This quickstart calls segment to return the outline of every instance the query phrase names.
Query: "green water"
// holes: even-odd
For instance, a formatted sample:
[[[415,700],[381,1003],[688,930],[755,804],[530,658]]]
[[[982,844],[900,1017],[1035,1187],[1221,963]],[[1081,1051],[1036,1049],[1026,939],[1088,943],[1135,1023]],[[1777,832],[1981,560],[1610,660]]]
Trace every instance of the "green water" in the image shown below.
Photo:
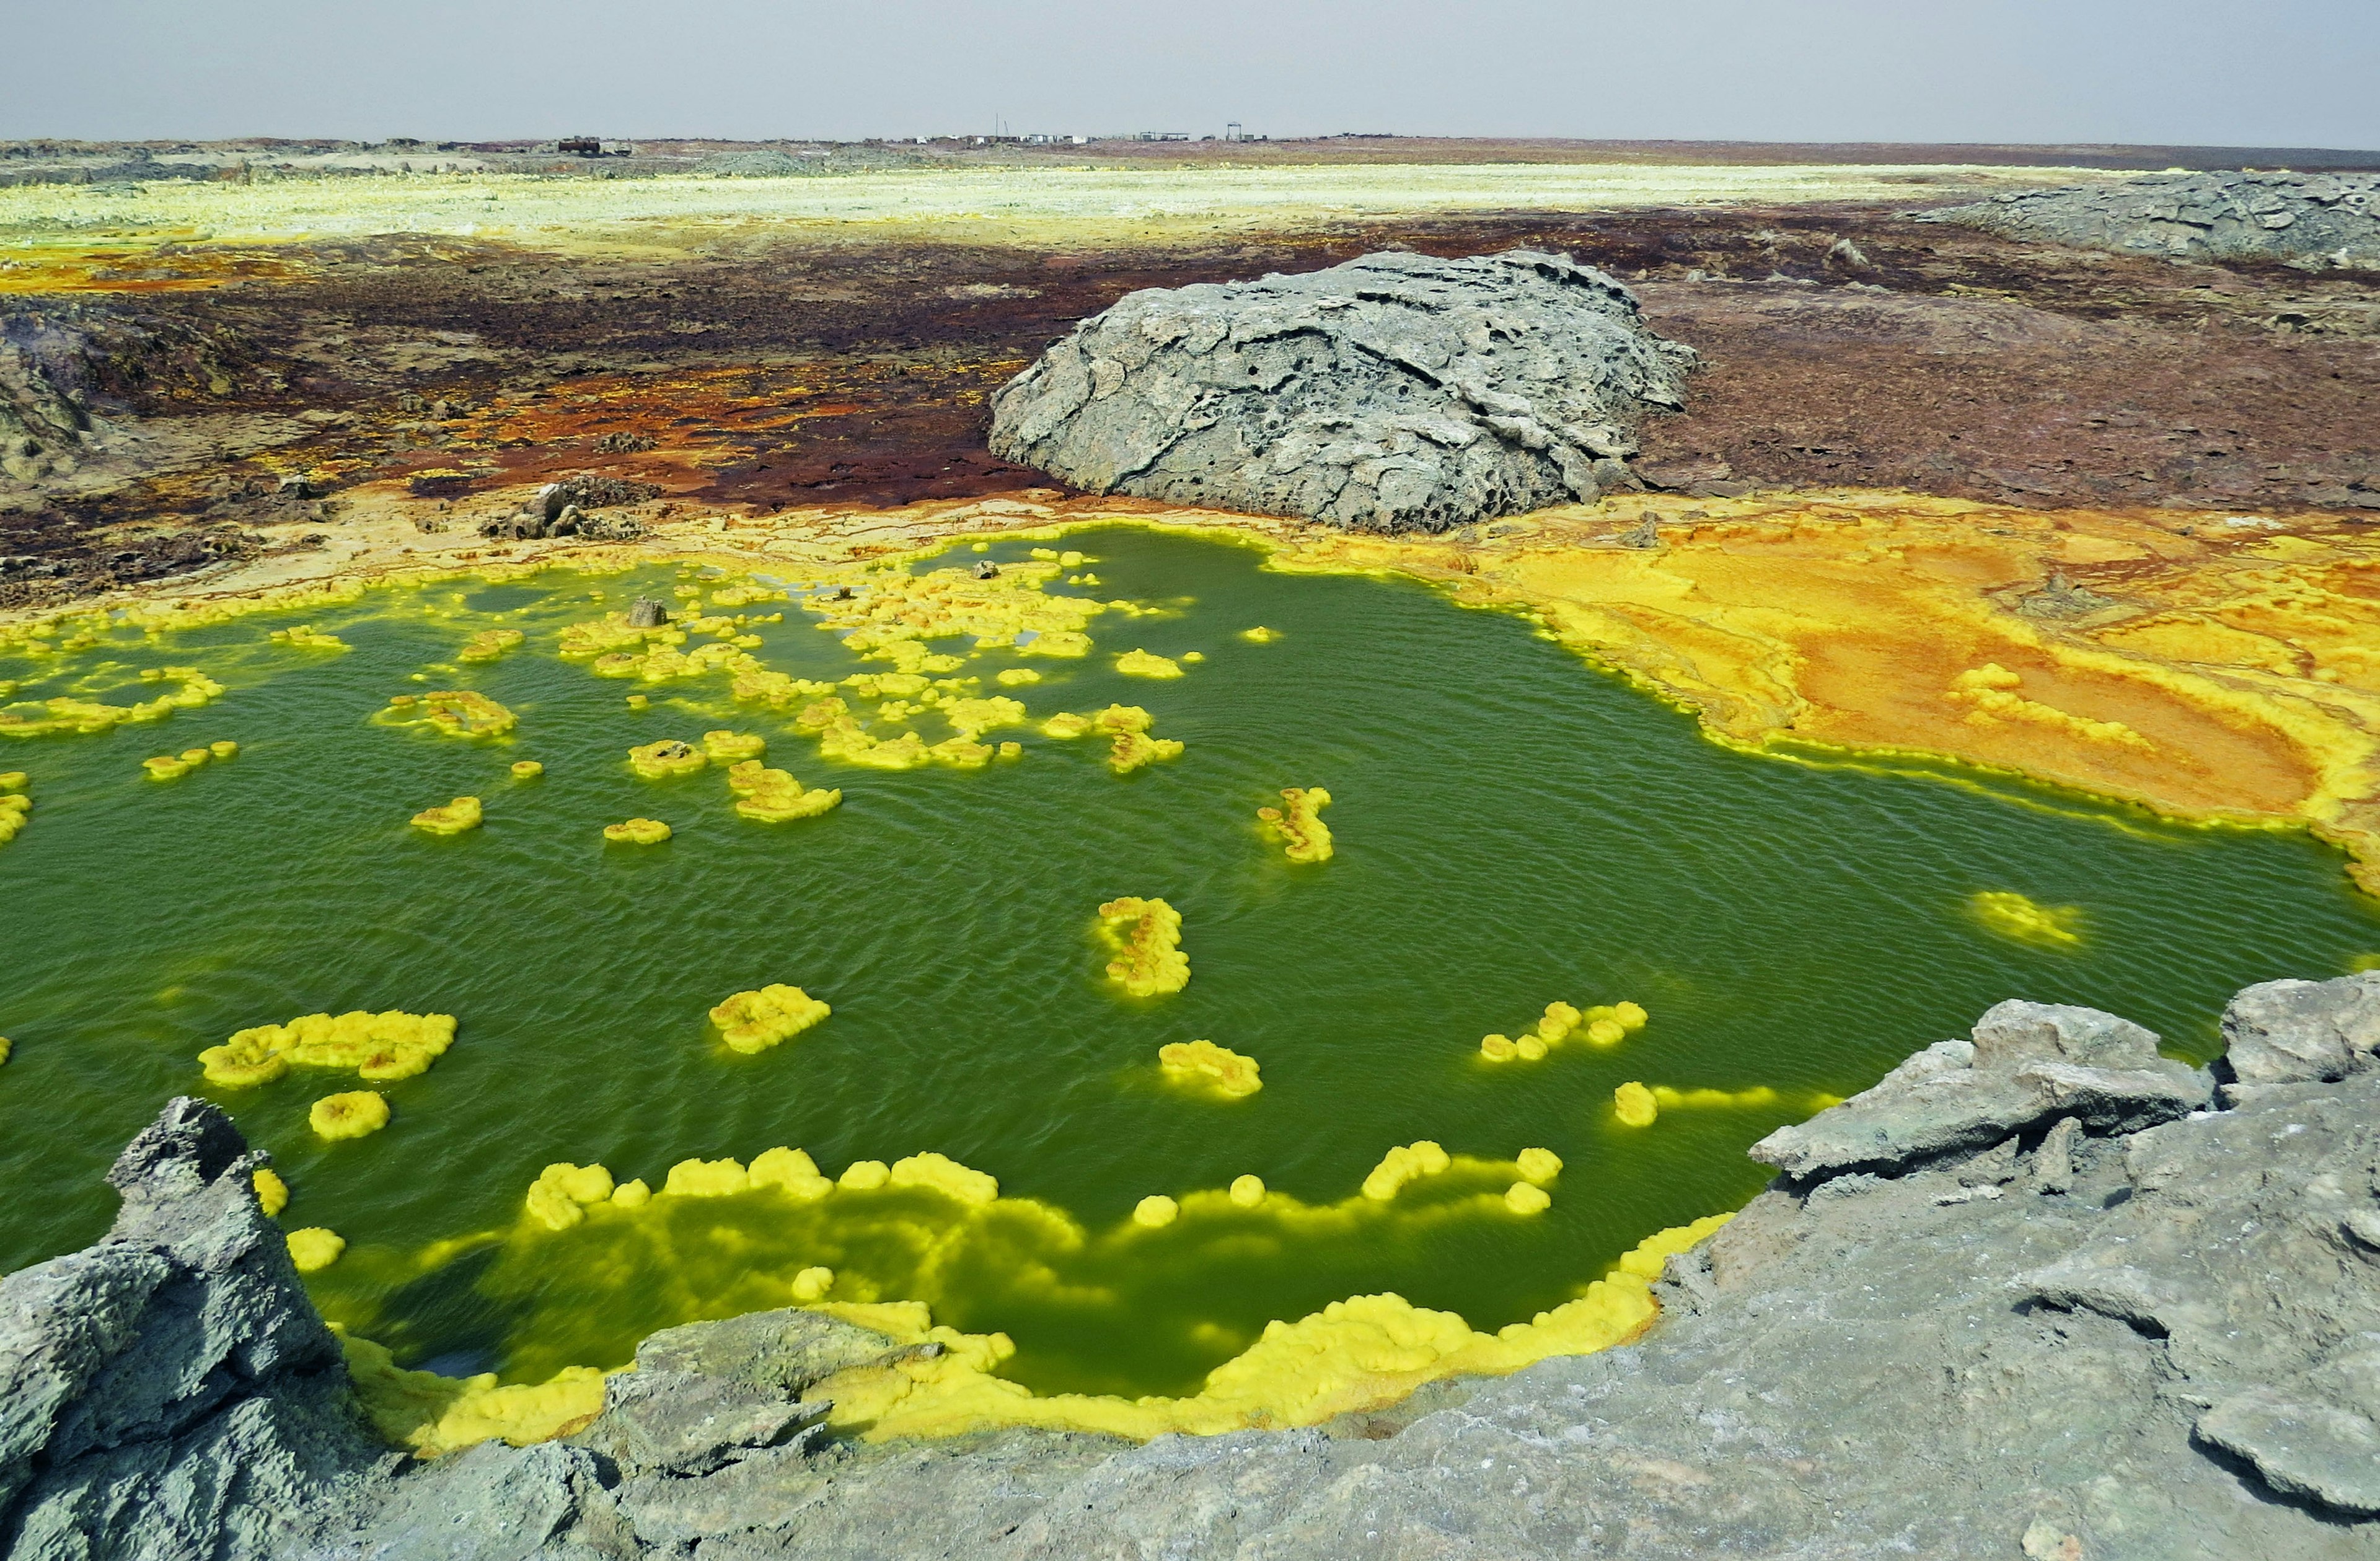
[[[1759,1189],[1742,1149],[1831,1092],[1845,1095],[2014,995],[2123,1012],[2158,1030],[2179,1056],[2218,1049],[2214,1020],[2249,982],[2330,974],[2380,945],[2336,854],[2299,835],[2201,829],[2012,785],[1764,761],[1723,750],[1512,616],[1459,610],[1430,588],[1266,572],[1254,551],[1129,528],[1075,534],[1104,583],[1085,594],[1169,605],[1173,612],[1097,619],[1084,662],[1036,661],[1035,718],[1115,702],[1147,705],[1184,756],[1120,780],[1091,743],[1026,730],[1023,760],[965,773],[830,764],[778,718],[735,708],[720,678],[653,687],[651,708],[554,655],[562,625],[654,593],[676,573],[394,590],[303,616],[354,647],[344,655],[264,647],[270,617],[80,652],[72,671],[103,691],[146,665],[195,663],[228,686],[207,708],[105,733],[0,746],[0,767],[32,773],[32,817],[0,857],[0,1269],[78,1247],[106,1227],[111,1157],[172,1093],[204,1093],[236,1116],[298,1190],[285,1223],[331,1226],[352,1244],[313,1279],[331,1312],[397,1348],[401,1360],[540,1377],[567,1362],[613,1365],[650,1328],[784,1300],[783,1277],[809,1260],[893,1299],[928,1269],[938,1320],[1014,1337],[1010,1373],[1038,1388],[1182,1392],[1276,1318],[1390,1289],[1490,1329],[1562,1301],[1647,1233],[1739,1204]],[[511,1232],[528,1183],[549,1162],[600,1162],[658,1185],[685,1158],[799,1145],[832,1175],[847,1161],[938,1150],[1065,1213],[1080,1241],[1026,1217],[936,1255],[937,1199],[887,1196],[865,1228],[792,1214],[773,1195],[662,1202],[553,1238]],[[460,1021],[455,1047],[428,1074],[385,1086],[395,1120],[358,1142],[325,1144],[305,1122],[306,1104],[354,1080],[305,1071],[250,1090],[202,1089],[195,1055],[236,1030],[321,1010],[446,1011]],[[1315,1204],[1347,1199],[1387,1147],[1422,1138],[1495,1159],[1543,1144],[1562,1156],[1551,1210],[1534,1218],[1478,1214],[1450,1180],[1382,1216],[1292,1229],[1252,1215],[1134,1234],[1133,1206],[1252,1173]],[[724,725],[771,737],[770,762],[846,800],[823,818],[779,827],[736,818],[717,771],[658,784],[635,778],[625,748]],[[1164,896],[1184,914],[1194,978],[1183,994],[1145,1002],[1118,998],[1088,931],[1098,903],[1119,894]],[[1476,1059],[1488,1031],[1517,1033],[1549,1001],[1634,1000],[1651,1024],[1614,1048],[1487,1068]],[[725,1052],[703,1012],[727,993],[789,981],[826,998],[834,1015],[756,1058]],[[519,713],[513,741],[492,745],[370,724],[394,693],[478,687]],[[1265,1087],[1230,1106],[1161,1087],[1152,1064],[1166,1041],[1209,1038],[1260,1060]],[[2011,890],[2083,907],[2085,943],[2071,950],[2006,941],[1966,909],[1971,894]],[[1336,859],[1298,867],[1253,828],[1284,785],[1327,786]],[[1613,1086],[1622,1082],[1783,1091],[1784,1105],[1667,1111],[1651,1129],[1614,1125]],[[840,679],[864,665],[794,606],[754,654],[795,675]],[[243,751],[171,784],[146,780],[140,761],[229,736]],[[504,661],[436,673],[473,629],[525,629],[528,642]],[[406,821],[466,792],[487,805],[482,829],[429,839]],[[1115,652],[1203,650],[1178,681],[1114,673]],[[677,830],[666,845],[605,848],[599,829],[632,814]],[[67,691],[55,663],[0,659],[21,700]]]

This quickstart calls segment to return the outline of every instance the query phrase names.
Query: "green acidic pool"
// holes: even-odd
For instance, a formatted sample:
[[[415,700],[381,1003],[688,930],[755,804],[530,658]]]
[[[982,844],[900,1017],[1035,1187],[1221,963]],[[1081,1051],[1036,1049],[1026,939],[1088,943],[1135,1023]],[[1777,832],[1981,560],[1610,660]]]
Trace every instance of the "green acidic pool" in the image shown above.
[[[140,667],[192,664],[226,685],[212,705],[100,734],[0,741],[0,768],[30,773],[31,820],[0,853],[0,1029],[18,1047],[0,1077],[0,1269],[86,1243],[112,1216],[103,1168],[170,1094],[206,1093],[231,1111],[297,1190],[284,1224],[335,1228],[350,1248],[311,1280],[327,1311],[418,1362],[535,1380],[565,1364],[618,1365],[653,1327],[774,1304],[804,1266],[832,1267],[840,1297],[929,1300],[939,1321],[1014,1338],[1008,1373],[1039,1390],[1184,1393],[1274,1320],[1380,1289],[1493,1328],[1560,1302],[1647,1234],[1742,1203],[1764,1180],[1742,1148],[2011,996],[2104,1006],[2157,1028],[2178,1056],[2210,1057],[2221,1001],[2249,981],[2338,973],[2380,939],[2335,853],[2299,835],[2194,829],[2027,788],[1732,754],[1508,615],[1466,611],[1414,584],[1268,573],[1252,549],[1123,527],[1073,535],[1101,583],[1050,590],[1163,609],[1095,618],[1083,660],[982,651],[964,670],[1043,716],[1136,703],[1187,752],[1119,779],[1096,738],[1061,742],[1020,727],[1017,762],[892,772],[827,760],[781,716],[735,705],[721,676],[639,686],[557,658],[562,627],[691,580],[688,570],[385,588],[358,604],[0,661],[20,701],[80,691],[121,702]],[[646,1218],[524,1235],[522,1194],[550,1161],[596,1162],[659,1187],[675,1161],[755,1154],[801,1146],[826,1170],[933,1150],[994,1176],[1024,1212],[958,1244],[935,1197],[887,1198],[862,1228],[753,1198],[658,1202]],[[429,1073],[384,1085],[395,1119],[370,1138],[326,1144],[308,1131],[308,1104],[357,1080],[306,1071],[253,1089],[202,1088],[196,1055],[242,1027],[358,1008],[455,1014],[460,1037]],[[629,773],[628,746],[726,726],[769,738],[768,762],[845,797],[821,818],[764,826],[736,817],[718,769],[657,782]],[[1543,1145],[1566,1162],[1542,1215],[1498,1213],[1485,1198],[1511,1179],[1458,1171],[1384,1209],[1345,1204],[1387,1149],[1425,1138],[1489,1162]],[[1094,912],[1116,895],[1162,896],[1182,913],[1193,979],[1178,996],[1130,1000],[1102,980]],[[1488,1067],[1480,1036],[1521,1032],[1548,1003],[1630,1000],[1652,1020],[1621,1045]],[[728,1052],[703,1016],[729,993],[789,982],[833,1004],[826,1023],[759,1056]],[[1243,1173],[1338,1216],[1130,1226],[1141,1198],[1224,1187]],[[477,744],[371,722],[392,694],[480,689],[519,716],[510,739]],[[1222,1105],[1166,1088],[1157,1048],[1202,1037],[1259,1059],[1262,1092]],[[1336,859],[1293,866],[1253,819],[1287,785],[1328,787]],[[793,603],[752,653],[774,670],[827,681],[870,670]],[[1992,933],[1970,906],[1983,890],[2080,909],[2081,943],[2044,947]],[[1614,1121],[1611,1092],[1623,1083],[1779,1094],[1769,1104],[1670,1108],[1645,1130]],[[450,840],[412,829],[409,815],[462,793],[484,799],[486,824]],[[140,762],[221,737],[240,756],[160,784]],[[1170,682],[1119,676],[1112,658],[1134,647],[1207,658]],[[606,848],[600,829],[635,815],[672,824],[666,845]],[[518,627],[525,646],[484,666],[453,662],[468,635]],[[344,654],[265,643],[298,620],[346,639]],[[1023,559],[1025,542],[917,566]],[[1002,689],[995,672],[1022,664],[1046,681]]]

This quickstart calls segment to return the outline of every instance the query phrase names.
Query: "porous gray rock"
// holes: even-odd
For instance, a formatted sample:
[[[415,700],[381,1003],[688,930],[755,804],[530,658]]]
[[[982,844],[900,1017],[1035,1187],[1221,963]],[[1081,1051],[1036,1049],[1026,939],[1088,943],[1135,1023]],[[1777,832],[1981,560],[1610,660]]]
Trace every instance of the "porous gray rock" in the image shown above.
[[[1694,352],[1646,329],[1633,296],[1609,276],[1562,255],[1517,250],[1492,257],[1444,260],[1400,252],[1369,255],[1318,272],[1135,293],[1082,323],[994,397],[990,451],[1002,459],[1047,471],[1081,490],[1294,516],[1378,531],[1428,531],[1585,499],[1633,482],[1623,461],[1637,452],[1632,430],[1645,413],[1681,408]]]
[[[2119,182],[2000,194],[1980,202],[1915,213],[1919,220],[1956,224],[2002,235],[2184,260],[2268,260],[2308,269],[2380,269],[2380,174],[2201,172],[2155,175]]]
[[[649,628],[662,626],[670,620],[667,611],[660,599],[640,596],[632,604],[627,614],[627,623],[629,627]]]
[[[1780,1129],[1753,1146],[1750,1156],[1802,1181],[1858,1170],[1890,1174],[1940,1156],[1986,1148],[2067,1119],[2099,1133],[2131,1131],[2199,1110],[2210,1104],[2215,1085],[2210,1073],[2158,1056],[2158,1036],[2128,1021],[2089,1009],[2012,1000],[1993,1007],[1973,1027],[1972,1040],[1939,1042],[1904,1061],[1874,1087],[1800,1124]]]
[[[302,1290],[281,1233],[259,1210],[250,1178],[263,1162],[217,1108],[179,1097],[126,1149],[108,1178],[124,1200],[112,1230],[92,1247],[0,1277],[0,1553],[12,1561],[109,1561],[115,1557],[204,1558],[266,1555],[290,1535],[298,1510],[320,1503],[389,1457],[357,1413],[340,1347]]]

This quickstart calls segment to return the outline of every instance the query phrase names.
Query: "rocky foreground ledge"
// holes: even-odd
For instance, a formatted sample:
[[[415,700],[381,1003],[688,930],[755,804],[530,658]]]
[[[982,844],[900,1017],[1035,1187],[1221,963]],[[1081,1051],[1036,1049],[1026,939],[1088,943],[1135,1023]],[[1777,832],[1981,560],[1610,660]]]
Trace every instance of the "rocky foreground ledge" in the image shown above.
[[[1636,1346],[1543,1362],[1506,1379],[1436,1385],[1394,1410],[1304,1431],[1125,1443],[1019,1431],[934,1445],[857,1446],[824,1440],[813,1384],[893,1348],[868,1331],[795,1310],[674,1329],[648,1340],[594,1422],[567,1441],[518,1449],[491,1443],[426,1466],[390,1455],[369,1435],[326,1330],[247,1189],[258,1159],[211,1106],[177,1099],[115,1168],[124,1213],[101,1243],[0,1279],[0,1555],[54,1558],[771,1557],[2380,1557],[2380,974],[2250,987],[2225,1012],[2229,1056],[2211,1072],[2160,1059],[2149,1032],[2089,1009],[2002,1003],[1965,1039],[1922,1050],[1875,1088],[1755,1147],[1783,1175],[1710,1242],[1670,1262],[1661,1322]]]

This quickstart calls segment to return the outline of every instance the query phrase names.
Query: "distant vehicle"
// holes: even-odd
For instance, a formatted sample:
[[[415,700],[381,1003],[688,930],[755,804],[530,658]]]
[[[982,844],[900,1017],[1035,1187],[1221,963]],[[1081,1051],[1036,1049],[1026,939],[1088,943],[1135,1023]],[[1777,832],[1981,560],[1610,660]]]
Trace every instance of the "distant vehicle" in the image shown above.
[[[607,141],[589,137],[572,137],[561,139],[555,145],[558,152],[584,157],[622,156],[634,156],[636,148],[630,143]]]

